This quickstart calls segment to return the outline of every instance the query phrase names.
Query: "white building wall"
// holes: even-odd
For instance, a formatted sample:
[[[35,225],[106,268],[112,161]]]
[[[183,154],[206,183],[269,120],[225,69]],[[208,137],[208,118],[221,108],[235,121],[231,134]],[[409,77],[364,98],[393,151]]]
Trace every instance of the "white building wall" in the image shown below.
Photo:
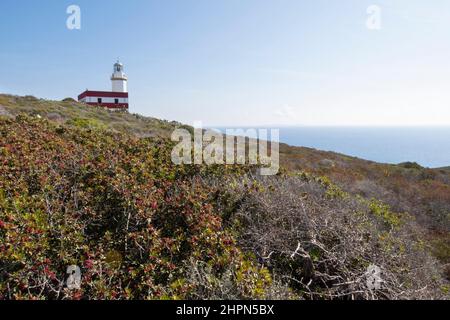
[[[118,99],[120,104],[128,103],[128,98],[114,98],[96,97],[86,97],[81,100],[82,102],[91,103],[97,103],[99,98],[103,99],[102,100],[102,103],[115,103],[115,99]]]
[[[127,80],[112,80],[112,91],[115,92],[128,92],[127,84]]]

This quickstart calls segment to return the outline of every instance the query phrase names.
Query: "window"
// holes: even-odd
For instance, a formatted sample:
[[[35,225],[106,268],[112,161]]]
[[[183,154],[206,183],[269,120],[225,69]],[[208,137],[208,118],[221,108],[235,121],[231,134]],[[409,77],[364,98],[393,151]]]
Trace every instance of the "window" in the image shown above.
[[[98,98],[98,103],[102,103],[102,98]]]
[[[119,104],[119,99],[115,99],[115,104]]]

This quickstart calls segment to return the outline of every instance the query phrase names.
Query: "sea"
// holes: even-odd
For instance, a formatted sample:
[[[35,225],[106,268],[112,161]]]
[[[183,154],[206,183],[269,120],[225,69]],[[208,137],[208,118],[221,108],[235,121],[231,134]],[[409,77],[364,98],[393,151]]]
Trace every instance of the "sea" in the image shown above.
[[[331,151],[368,160],[384,163],[398,164],[404,162],[415,162],[425,167],[431,168],[450,167],[450,126],[448,127],[284,127],[278,128],[280,132],[280,142],[295,146],[308,147],[325,151]],[[224,132],[226,128],[216,128]],[[272,128],[259,128],[263,130]]]

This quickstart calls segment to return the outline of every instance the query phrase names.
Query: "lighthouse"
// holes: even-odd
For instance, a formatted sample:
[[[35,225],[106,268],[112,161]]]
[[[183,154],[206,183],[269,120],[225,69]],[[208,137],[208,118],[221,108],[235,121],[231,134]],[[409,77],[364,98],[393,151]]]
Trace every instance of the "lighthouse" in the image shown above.
[[[112,91],[95,91],[87,90],[82,93],[78,96],[78,101],[86,104],[92,106],[102,107],[106,108],[110,110],[129,110],[128,91],[128,87],[127,85],[128,79],[124,72],[124,65],[118,60],[114,65],[113,73],[111,77],[112,87]]]
[[[128,79],[124,72],[123,68],[123,64],[118,61],[114,64],[114,72],[111,78],[112,84],[112,91],[115,92],[128,92],[127,87],[127,83]]]

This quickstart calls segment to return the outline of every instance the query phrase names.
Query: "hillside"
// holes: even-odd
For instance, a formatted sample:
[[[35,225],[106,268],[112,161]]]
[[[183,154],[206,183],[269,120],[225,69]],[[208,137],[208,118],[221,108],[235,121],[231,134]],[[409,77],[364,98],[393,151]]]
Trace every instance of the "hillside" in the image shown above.
[[[60,124],[68,124],[80,127],[98,129],[105,129],[117,132],[123,132],[135,135],[139,137],[169,137],[172,131],[176,127],[184,127],[183,125],[175,122],[170,122],[123,112],[110,112],[101,108],[97,108],[78,103],[71,99],[66,99],[63,101],[52,101],[40,99],[30,96],[23,97],[0,94],[0,116],[16,116],[22,113],[30,115],[39,115],[45,118]]]
[[[125,113],[112,113],[70,101],[60,102],[0,95],[0,298],[13,299],[36,298],[59,299],[243,299],[267,298],[272,299],[448,299],[448,283],[444,271],[448,261],[448,215],[450,211],[450,173],[443,169],[427,169],[409,164],[395,165],[380,164],[333,153],[281,145],[282,174],[268,178],[258,177],[250,166],[174,166],[169,158],[173,144],[168,139],[172,130],[183,125]],[[64,285],[66,267],[73,264],[80,265],[84,282],[79,290],[68,290]],[[371,264],[381,268],[383,284],[379,290],[369,290],[366,285],[367,269]]]
[[[450,229],[450,172],[449,168],[433,169],[428,169],[412,163],[408,163],[396,165],[382,164],[335,153],[316,150],[308,148],[294,147],[282,144],[280,148],[282,166],[291,172],[305,171],[318,176],[326,176],[346,191],[368,198],[374,198],[382,200],[388,204],[397,212],[408,212],[414,215],[417,220],[427,230],[430,237],[429,241],[436,242],[440,250],[439,256],[446,256],[445,264],[450,264],[450,240],[447,236]],[[72,126],[84,128],[103,129],[130,134],[140,137],[148,137],[169,138],[173,130],[178,127],[191,128],[175,122],[170,122],[128,113],[116,113],[80,104],[70,99],[62,102],[44,100],[31,97],[21,97],[6,95],[0,95],[0,115],[15,116],[23,113],[31,115],[38,115],[60,124],[64,123]]]
[[[425,234],[427,242],[431,245],[433,254],[440,259],[447,268],[447,278],[450,278],[450,172],[444,168],[436,169],[423,168],[416,164],[407,163],[396,165],[378,163],[334,153],[282,145],[280,148],[282,165],[290,171],[303,170],[318,176],[326,176],[344,190],[352,194],[361,196],[367,199],[378,199],[389,205],[395,212],[406,212],[412,215]]]

